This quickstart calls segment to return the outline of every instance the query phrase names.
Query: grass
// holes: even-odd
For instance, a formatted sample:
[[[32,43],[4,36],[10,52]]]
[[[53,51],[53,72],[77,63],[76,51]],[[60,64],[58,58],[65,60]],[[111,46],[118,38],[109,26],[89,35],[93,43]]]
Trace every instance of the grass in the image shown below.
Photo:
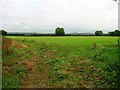
[[[120,84],[119,79],[119,74],[120,74],[119,70],[119,66],[120,64],[118,58],[119,55],[118,50],[118,45],[117,43],[118,37],[111,37],[103,36],[99,37],[93,36],[87,36],[89,37],[84,36],[72,37],[74,36],[64,37],[37,37],[23,36],[25,37],[19,36],[9,36],[5,38],[11,38],[3,40],[3,48],[6,47],[3,51],[3,88],[12,87],[10,88],[17,87],[39,88],[43,88],[47,87],[52,88],[57,88],[61,87],[66,88],[77,88],[81,87],[88,88],[102,88],[115,87],[119,87]]]
[[[112,45],[117,44],[117,41],[118,37],[104,36],[96,36],[98,37],[94,36],[78,36],[74,37],[76,36],[61,37],[53,37],[55,36],[51,37],[50,36],[44,37],[46,36],[42,37],[36,37],[38,36],[31,37],[27,36],[29,37],[15,36],[10,37],[16,40],[21,40],[22,39],[34,41],[34,40],[43,42],[48,43],[55,43],[67,45],[73,45],[71,46],[76,45],[74,46],[79,45],[90,45],[95,43],[101,45],[109,45],[114,44]]]

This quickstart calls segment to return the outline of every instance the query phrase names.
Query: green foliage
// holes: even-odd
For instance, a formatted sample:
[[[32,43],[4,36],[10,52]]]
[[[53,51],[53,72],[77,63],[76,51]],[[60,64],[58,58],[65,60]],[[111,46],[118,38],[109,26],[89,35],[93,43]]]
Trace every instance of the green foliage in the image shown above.
[[[8,77],[4,75],[3,74],[2,80],[3,78],[3,83],[2,86],[3,84],[3,88],[19,88],[19,87],[21,84],[22,79],[24,74],[26,73],[24,69],[23,70],[23,66],[19,65],[15,66],[14,67],[15,73],[10,77]]]
[[[102,70],[102,76],[105,77],[106,82],[110,85],[112,86],[110,87],[120,87],[120,80],[119,82],[120,78],[119,79],[120,75],[120,62],[118,56],[119,58],[118,47],[114,47],[113,46],[109,47],[108,49],[108,47],[101,49],[96,50],[96,52],[92,54],[94,55],[90,57],[94,58],[91,60],[99,61],[97,62],[102,62],[102,65],[99,66],[102,67],[103,72]]]
[[[114,30],[116,31],[108,32],[108,35],[113,36],[120,36],[120,30]]]
[[[120,63],[116,62],[112,63],[110,63],[104,67],[103,68],[104,71],[103,76],[107,77],[106,78],[106,82],[107,80],[108,84],[113,85],[110,87],[120,87]]]
[[[7,35],[7,31],[4,30],[0,30],[0,35]]]
[[[20,82],[14,77],[12,77],[10,78],[3,75],[3,79],[2,84],[3,82],[2,87],[5,88],[19,88]]]
[[[64,36],[65,34],[64,28],[57,27],[55,31],[55,34],[58,36]]]
[[[100,29],[99,31],[95,31],[95,35],[98,36],[102,36],[103,34],[103,33]]]
[[[17,74],[21,75],[25,73],[26,73],[26,72],[23,67],[25,66],[21,65],[16,65],[18,66],[14,66],[15,72]]]
[[[96,52],[93,56],[93,60],[100,61],[104,62],[104,60],[108,59],[106,55],[105,54],[105,53],[100,52]]]
[[[64,80],[69,79],[69,75],[62,72],[66,67],[64,66],[65,67],[60,67],[67,64],[67,61],[62,59],[57,59],[55,60],[49,60],[48,62],[52,64],[53,65],[52,72],[52,77],[53,77],[52,81],[53,83],[57,83]]]
[[[63,71],[58,68],[54,68],[52,73],[54,77],[54,79],[52,80],[54,83],[67,79],[69,79],[69,75],[61,72]]]

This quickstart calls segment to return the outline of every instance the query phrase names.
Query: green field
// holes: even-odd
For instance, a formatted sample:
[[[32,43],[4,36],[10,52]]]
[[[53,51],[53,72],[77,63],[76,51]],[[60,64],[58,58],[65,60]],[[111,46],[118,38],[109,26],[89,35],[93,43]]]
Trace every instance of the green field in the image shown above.
[[[120,85],[120,76],[119,78],[120,73],[119,68],[120,70],[119,53],[118,37],[97,36],[72,36],[62,37],[64,36],[57,37],[51,36],[53,37],[46,36],[42,37],[32,36],[7,36],[3,38],[3,88],[16,88],[20,87],[25,88],[25,87],[30,88],[100,88],[119,87]]]

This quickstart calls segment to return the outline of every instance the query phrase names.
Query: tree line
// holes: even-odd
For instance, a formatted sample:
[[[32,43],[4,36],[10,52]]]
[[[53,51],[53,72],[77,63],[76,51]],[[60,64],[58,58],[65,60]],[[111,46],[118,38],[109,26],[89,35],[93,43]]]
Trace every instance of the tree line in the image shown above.
[[[94,32],[96,33],[92,34],[87,34],[77,33],[65,34],[65,32],[64,28],[57,27],[55,30],[55,33],[44,33],[46,34],[38,33],[6,33],[8,32],[4,30],[0,30],[0,35],[1,35],[5,36],[3,35],[8,36],[120,36],[120,30],[116,30],[109,32],[105,34],[104,34],[102,30],[98,30]]]

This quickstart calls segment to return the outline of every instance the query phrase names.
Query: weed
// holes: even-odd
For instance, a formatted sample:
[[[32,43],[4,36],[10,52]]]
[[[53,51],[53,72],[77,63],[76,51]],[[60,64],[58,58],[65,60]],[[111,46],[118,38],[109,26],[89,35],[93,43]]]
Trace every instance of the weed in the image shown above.
[[[67,74],[62,73],[60,69],[56,68],[58,69],[54,69],[52,73],[54,75],[54,79],[52,81],[55,83],[69,78],[69,75]]]

